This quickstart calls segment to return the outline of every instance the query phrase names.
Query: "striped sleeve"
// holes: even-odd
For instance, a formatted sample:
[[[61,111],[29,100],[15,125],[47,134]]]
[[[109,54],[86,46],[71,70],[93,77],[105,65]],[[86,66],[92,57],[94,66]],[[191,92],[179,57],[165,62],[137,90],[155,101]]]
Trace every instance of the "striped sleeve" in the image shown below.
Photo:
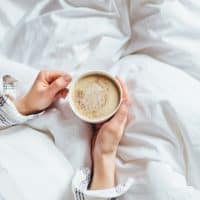
[[[77,171],[74,177],[72,182],[72,186],[74,197],[75,200],[115,200],[119,197],[127,192],[132,185],[133,183],[133,179],[129,178],[125,183],[117,185],[116,187],[108,189],[96,190],[88,190],[88,186],[90,182],[91,176],[91,172],[88,168],[84,168]]]
[[[3,129],[14,125],[21,124],[27,121],[28,120],[29,120],[36,116],[34,115],[25,116],[19,113],[14,104],[7,95],[1,95],[0,98],[0,129]]]
[[[12,76],[7,74],[2,77],[3,85],[2,83],[3,89],[2,94],[0,94],[0,129],[3,129],[14,125],[21,124],[27,121],[28,120],[29,120],[36,116],[34,115],[25,116],[19,113],[14,104],[13,101],[16,97],[17,84],[17,80]]]

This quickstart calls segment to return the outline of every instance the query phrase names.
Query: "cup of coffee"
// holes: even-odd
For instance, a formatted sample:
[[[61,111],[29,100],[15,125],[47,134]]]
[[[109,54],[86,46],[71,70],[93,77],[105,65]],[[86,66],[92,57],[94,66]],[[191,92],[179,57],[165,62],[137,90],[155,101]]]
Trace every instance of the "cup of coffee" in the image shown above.
[[[114,115],[117,111],[122,101],[122,89],[118,81],[106,72],[98,71],[91,71],[93,72],[88,72],[82,75],[73,81],[70,88],[69,95],[69,103],[73,111],[78,117],[84,121],[91,123],[99,123],[105,121]]]

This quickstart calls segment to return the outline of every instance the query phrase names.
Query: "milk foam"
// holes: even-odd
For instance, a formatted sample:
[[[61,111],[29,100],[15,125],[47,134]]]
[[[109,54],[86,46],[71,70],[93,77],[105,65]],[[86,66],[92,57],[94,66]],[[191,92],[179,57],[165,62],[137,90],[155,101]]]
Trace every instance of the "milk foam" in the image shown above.
[[[107,116],[113,112],[115,110],[119,103],[120,99],[119,91],[115,83],[110,79],[102,75],[96,74],[94,75],[89,75],[80,79],[75,85],[74,89],[73,98],[74,104],[77,110],[81,115],[85,116],[90,119],[96,119],[101,118]]]

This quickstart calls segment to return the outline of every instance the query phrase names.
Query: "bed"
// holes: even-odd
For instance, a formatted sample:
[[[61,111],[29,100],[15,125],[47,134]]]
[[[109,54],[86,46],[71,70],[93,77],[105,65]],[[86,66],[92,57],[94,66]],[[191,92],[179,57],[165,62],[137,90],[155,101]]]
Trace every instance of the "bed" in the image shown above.
[[[114,75],[118,73],[127,84],[133,103],[130,114],[135,115],[135,120],[130,122],[118,149],[116,182],[123,182],[129,177],[133,177],[134,183],[130,190],[120,199],[127,200],[137,199],[142,200],[164,200],[173,199],[177,200],[200,199],[200,165],[198,161],[200,154],[200,81],[200,29],[198,22],[200,7],[200,2],[193,0],[157,0],[153,1],[137,0],[78,0],[54,0],[28,1],[19,0],[13,1],[0,2],[0,75],[11,74],[15,76],[18,81],[18,96],[23,95],[31,85],[35,77],[40,69],[58,69],[70,72],[75,77],[83,72],[91,70],[101,70],[106,71]],[[54,108],[50,109],[38,118],[27,123],[25,127],[15,127],[1,132],[0,139],[0,169],[1,173],[0,190],[6,190],[9,186],[5,185],[7,175],[12,178],[14,186],[23,192],[24,198],[28,200],[51,200],[72,199],[71,190],[71,178],[76,169],[85,166],[90,166],[90,141],[92,134],[90,125],[84,123],[75,117],[69,107],[67,99],[57,103]],[[28,135],[26,129],[32,130]]]

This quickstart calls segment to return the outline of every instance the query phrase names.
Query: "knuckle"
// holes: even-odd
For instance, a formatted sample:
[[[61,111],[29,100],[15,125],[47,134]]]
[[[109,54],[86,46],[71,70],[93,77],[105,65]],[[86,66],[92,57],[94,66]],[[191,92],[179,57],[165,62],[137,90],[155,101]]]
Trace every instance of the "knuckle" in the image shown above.
[[[105,126],[105,130],[110,133],[115,133],[117,130],[117,126],[115,126],[115,125],[111,123],[107,123]]]
[[[39,74],[43,74],[47,72],[46,70],[40,70]]]
[[[61,87],[63,84],[62,80],[61,79],[57,79],[55,82],[55,86],[57,87]]]
[[[47,71],[46,70],[42,70],[38,73],[38,77],[43,77],[44,75],[44,73],[45,75]]]
[[[37,85],[36,88],[38,94],[43,94],[44,92],[44,88],[42,87],[39,86],[41,85]]]

